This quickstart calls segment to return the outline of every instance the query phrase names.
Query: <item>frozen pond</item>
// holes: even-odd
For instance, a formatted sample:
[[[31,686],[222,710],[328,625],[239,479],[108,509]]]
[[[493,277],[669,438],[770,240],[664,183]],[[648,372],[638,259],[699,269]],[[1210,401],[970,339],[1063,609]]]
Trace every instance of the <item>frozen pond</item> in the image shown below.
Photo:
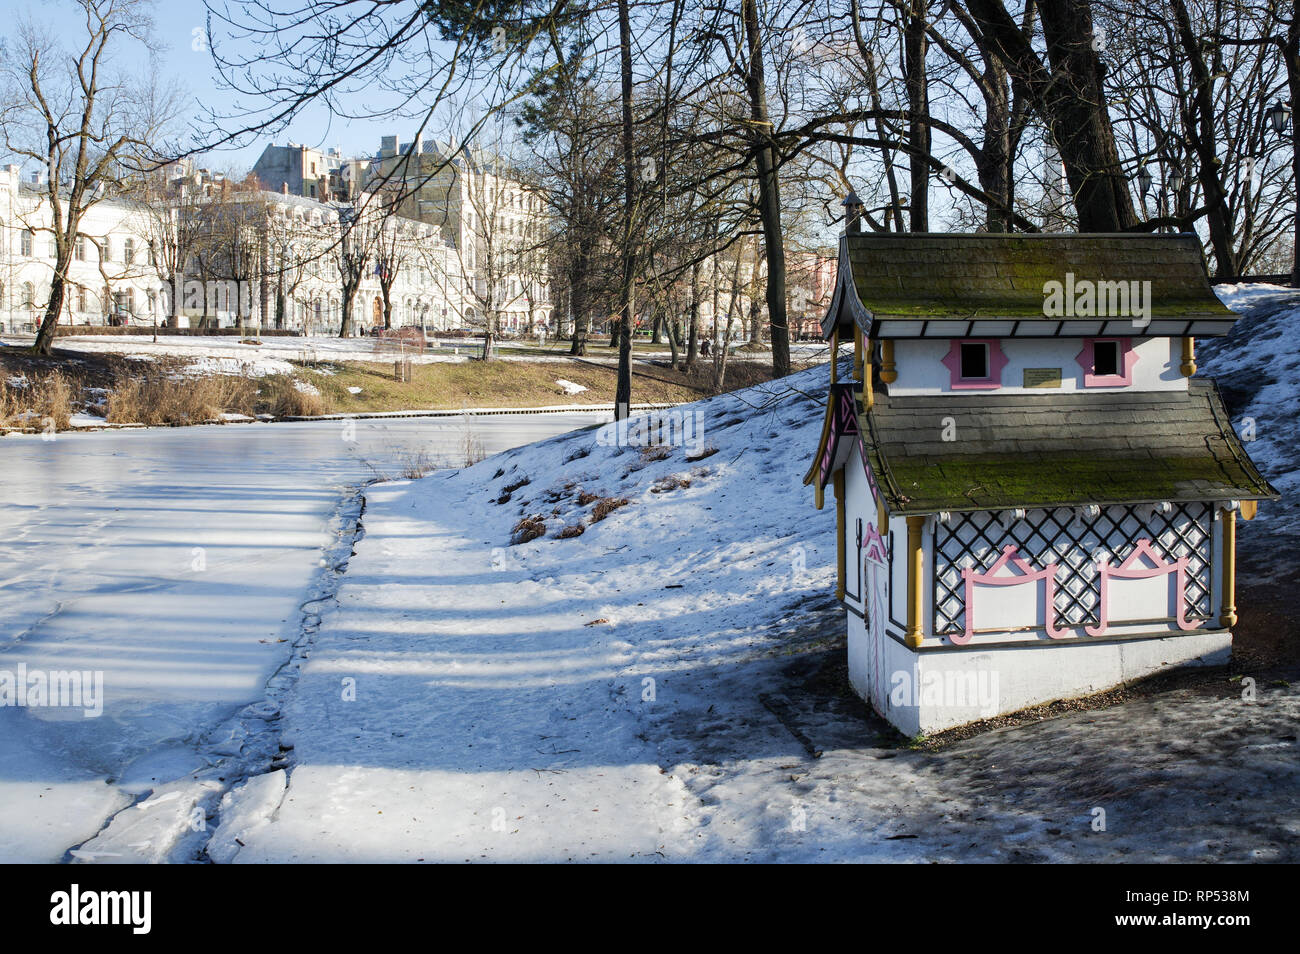
[[[60,434],[51,442],[28,436],[0,438],[0,478],[5,506],[0,511],[0,673],[103,672],[103,715],[87,718],[95,697],[87,686],[81,707],[9,706],[0,709],[0,861],[51,861],[94,834],[109,815],[155,784],[199,767],[195,746],[202,735],[246,703],[262,698],[267,679],[286,659],[340,507],[360,485],[379,476],[397,477],[417,458],[457,467],[469,440],[489,454],[611,418],[607,411],[548,414],[264,424]]]

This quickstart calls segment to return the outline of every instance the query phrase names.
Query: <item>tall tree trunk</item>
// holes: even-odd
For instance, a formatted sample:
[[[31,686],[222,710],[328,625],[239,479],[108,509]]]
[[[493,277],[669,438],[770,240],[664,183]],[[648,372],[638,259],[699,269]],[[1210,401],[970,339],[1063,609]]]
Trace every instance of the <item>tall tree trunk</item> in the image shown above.
[[[910,8],[906,16],[904,35],[904,64],[908,105],[908,140],[913,149],[909,157],[910,187],[910,231],[915,232],[928,232],[928,206],[930,138],[928,119],[928,89],[926,73],[927,38],[926,33],[926,0],[910,0]]]
[[[353,317],[352,313],[353,305],[353,295],[345,290],[341,306],[341,326],[339,336],[341,338],[348,338],[352,336],[353,324]]]
[[[62,311],[66,293],[66,282],[64,276],[67,272],[68,261],[61,262],[57,261],[51,281],[50,295],[46,308],[33,348],[34,353],[44,356],[51,356],[54,342],[57,335],[57,322]]]
[[[636,196],[633,114],[632,109],[633,86],[629,0],[618,0],[622,121],[622,142],[625,204],[622,241],[622,272],[620,292],[619,347],[618,375],[615,402],[615,419],[619,420],[630,413],[631,395],[631,334],[634,310],[634,288],[635,260],[632,235]]]
[[[1232,246],[1232,228],[1228,220],[1227,195],[1220,180],[1221,161],[1216,154],[1215,127],[1216,118],[1210,72],[1205,63],[1200,38],[1193,29],[1184,0],[1171,0],[1176,30],[1188,60],[1192,76],[1191,105],[1186,131],[1197,158],[1198,174],[1207,207],[1206,219],[1216,266],[1216,277],[1229,278],[1237,274],[1236,256]]]
[[[1081,232],[1118,232],[1136,225],[1136,217],[1127,183],[1121,169],[1102,82],[1104,69],[1098,51],[1093,48],[1093,23],[1088,0],[1038,0],[1050,68],[1042,63],[1028,36],[1008,14],[1001,0],[967,0],[967,6],[989,42],[992,50],[1025,85],[1058,144],[1078,215]]]
[[[1012,202],[1011,183],[1012,157],[1011,142],[1011,107],[1006,70],[995,57],[987,56],[983,76],[985,111],[982,145],[976,159],[978,181],[982,189],[997,202],[1001,209],[991,205],[986,208],[985,227],[990,232],[1004,232],[1012,230],[1010,219]]]
[[[1300,0],[1295,0],[1292,5],[1292,14],[1288,26],[1283,50],[1292,109],[1290,131],[1292,150],[1291,156],[1293,184],[1300,184]],[[1300,204],[1298,204],[1293,223],[1293,265],[1290,283],[1293,287],[1300,287]]]
[[[701,264],[697,262],[692,265],[691,270],[689,320],[685,366],[688,370],[694,367],[698,354],[698,342],[700,299],[700,290],[699,283]]]
[[[583,240],[579,238],[574,258],[569,269],[569,281],[568,296],[569,310],[573,320],[573,330],[570,351],[570,356],[585,356],[590,328],[590,316],[588,312],[587,291],[587,262],[585,246]]]
[[[760,219],[763,227],[767,266],[767,300],[774,377],[782,377],[791,373],[789,332],[786,305],[785,266],[778,174],[766,99],[764,70],[756,0],[742,0],[742,12],[747,40],[748,60],[747,84],[749,93],[751,118],[754,127],[758,181]]]

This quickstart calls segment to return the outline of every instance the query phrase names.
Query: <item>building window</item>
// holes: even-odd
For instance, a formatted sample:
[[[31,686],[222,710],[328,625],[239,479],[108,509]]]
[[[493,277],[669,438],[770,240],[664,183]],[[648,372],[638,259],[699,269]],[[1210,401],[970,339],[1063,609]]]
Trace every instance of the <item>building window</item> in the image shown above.
[[[960,348],[960,377],[964,379],[987,380],[989,376],[988,345],[981,343],[961,343]]]
[[[1093,357],[1093,374],[1100,376],[1113,376],[1121,373],[1119,341],[1095,341]]]
[[[78,261],[86,261],[86,238],[83,236],[77,236],[75,243],[75,259]]]
[[[33,234],[31,230],[25,230],[21,233],[20,246],[22,255],[28,257],[33,256]]]
[[[1007,360],[997,339],[953,339],[948,353],[942,362],[950,371],[950,387],[957,390],[972,389],[997,389],[1001,384],[1002,372]]]
[[[30,282],[25,282],[22,287],[22,306],[29,309],[34,308],[35,304],[34,295],[34,285]]]
[[[1133,368],[1138,359],[1129,338],[1086,339],[1076,359],[1083,371],[1085,387],[1113,387],[1128,386],[1133,383]]]
[[[135,244],[133,238],[126,238],[123,244],[123,260],[126,265],[133,265],[135,262]]]

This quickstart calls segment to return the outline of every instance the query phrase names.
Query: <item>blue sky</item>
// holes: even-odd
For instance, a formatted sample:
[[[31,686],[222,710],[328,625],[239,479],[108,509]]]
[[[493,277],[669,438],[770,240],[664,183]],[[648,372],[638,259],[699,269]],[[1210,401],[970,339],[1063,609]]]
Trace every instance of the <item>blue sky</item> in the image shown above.
[[[217,73],[203,40],[206,10],[201,0],[163,0],[154,6],[156,35],[163,46],[162,74],[189,93],[194,102],[220,109],[230,109],[231,94],[218,88]],[[324,107],[312,107],[295,119],[288,131],[274,135],[276,145],[292,141],[320,147],[339,146],[346,155],[370,155],[378,149],[380,136],[386,133],[398,134],[405,140],[403,124],[384,121],[333,121]],[[208,155],[204,163],[215,169],[245,170],[251,167],[265,146],[273,142],[267,134],[249,145],[233,150],[228,148]],[[36,16],[50,15],[54,11],[47,5]],[[197,104],[192,111],[197,118],[202,113]]]

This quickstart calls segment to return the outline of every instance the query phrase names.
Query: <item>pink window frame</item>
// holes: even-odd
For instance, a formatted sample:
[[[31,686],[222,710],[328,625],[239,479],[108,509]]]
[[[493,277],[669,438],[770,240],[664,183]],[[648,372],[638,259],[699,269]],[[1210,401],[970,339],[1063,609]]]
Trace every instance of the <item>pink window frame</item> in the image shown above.
[[[1133,384],[1133,369],[1139,358],[1131,345],[1131,339],[1126,337],[1106,337],[1084,339],[1084,346],[1076,357],[1076,361],[1084,371],[1084,384],[1085,388],[1129,386]],[[1115,342],[1119,343],[1119,358],[1124,373],[1115,375],[1098,375],[1092,372],[1095,365],[1095,345],[1099,342]]]
[[[955,389],[976,389],[987,390],[1000,388],[1002,372],[1008,362],[997,339],[959,339],[953,338],[949,352],[941,362],[950,370],[950,388]],[[982,344],[988,347],[988,377],[975,379],[960,377],[960,347],[965,344]]]
[[[978,572],[970,566],[963,569],[965,627],[961,635],[951,634],[950,639],[954,645],[967,645],[975,634],[976,628],[974,612],[976,585],[1007,586],[1043,583],[1044,603],[1044,629],[1051,639],[1062,639],[1069,635],[1067,629],[1057,626],[1054,597],[1058,564],[1052,563],[1038,570],[1034,570],[1031,564],[1020,554],[1016,545],[1011,544],[1004,547],[1001,555],[987,571]],[[999,576],[1000,571],[1009,566],[1015,573],[1009,576]]]
[[[1187,556],[1182,557],[1172,562],[1162,559],[1154,550],[1149,538],[1138,539],[1133,550],[1118,566],[1111,566],[1105,557],[1097,561],[1099,585],[1099,622],[1097,626],[1087,625],[1084,630],[1091,636],[1104,636],[1108,630],[1110,623],[1109,583],[1111,579],[1145,579],[1162,575],[1173,576],[1176,611],[1174,620],[1181,631],[1191,631],[1201,626],[1203,621],[1187,621],[1185,600]],[[1148,567],[1139,562],[1143,557],[1153,566]]]

